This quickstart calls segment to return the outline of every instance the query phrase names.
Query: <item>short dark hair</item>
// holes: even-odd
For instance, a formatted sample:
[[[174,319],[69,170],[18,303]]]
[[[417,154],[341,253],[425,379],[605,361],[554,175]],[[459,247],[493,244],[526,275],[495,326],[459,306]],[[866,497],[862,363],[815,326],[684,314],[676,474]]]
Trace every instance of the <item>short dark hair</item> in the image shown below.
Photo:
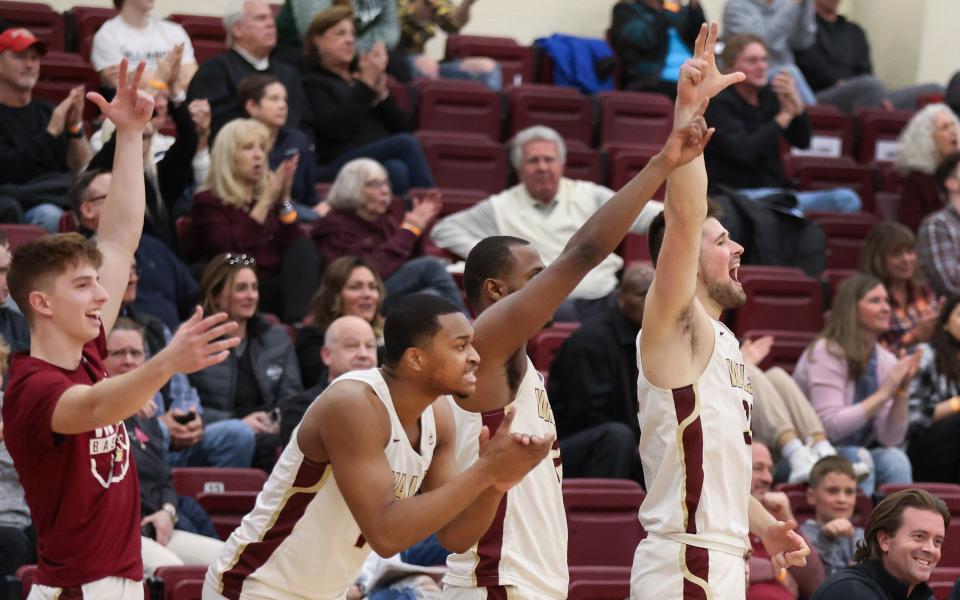
[[[105,174],[110,174],[111,171],[100,169],[89,169],[82,172],[72,183],[67,193],[67,200],[73,212],[79,217],[80,211],[80,207],[84,202],[87,190],[94,180],[98,177]]]
[[[417,293],[407,295],[394,302],[387,314],[384,326],[384,340],[385,344],[383,361],[384,365],[395,365],[400,361],[405,351],[411,347],[417,347],[433,338],[441,328],[439,317],[446,314],[459,313],[460,309],[448,300],[432,294]]]
[[[950,524],[951,515],[943,500],[922,489],[907,489],[890,494],[875,507],[869,517],[864,532],[863,540],[858,543],[854,559],[858,564],[868,560],[879,560],[884,555],[877,534],[882,531],[892,537],[901,526],[903,521],[902,515],[905,509],[910,507],[922,510],[938,513],[942,516],[945,528]]]
[[[937,187],[941,194],[946,198],[947,192],[946,183],[947,179],[954,176],[956,172],[958,164],[960,164],[960,152],[954,152],[943,159],[934,172],[934,179]]]
[[[488,279],[502,277],[514,266],[514,258],[511,250],[514,246],[529,245],[528,241],[521,238],[510,236],[491,236],[482,240],[469,252],[464,269],[464,289],[470,302],[476,314],[482,296],[483,284]]]
[[[266,73],[254,73],[243,78],[237,85],[237,92],[240,104],[245,112],[246,103],[252,100],[255,104],[259,105],[265,94],[266,88],[271,85],[277,83],[283,84],[279,78],[272,74]]]
[[[856,481],[856,476],[852,465],[850,461],[843,457],[838,455],[831,455],[823,458],[817,461],[812,468],[809,475],[808,484],[811,489],[816,489],[829,473],[840,473],[849,476],[852,480]]]
[[[647,234],[648,240],[648,247],[652,262],[656,267],[665,232],[665,212],[660,212],[650,223]],[[714,218],[718,220],[722,220],[724,213],[722,207],[714,200],[708,197],[707,202],[707,213],[706,218]]]

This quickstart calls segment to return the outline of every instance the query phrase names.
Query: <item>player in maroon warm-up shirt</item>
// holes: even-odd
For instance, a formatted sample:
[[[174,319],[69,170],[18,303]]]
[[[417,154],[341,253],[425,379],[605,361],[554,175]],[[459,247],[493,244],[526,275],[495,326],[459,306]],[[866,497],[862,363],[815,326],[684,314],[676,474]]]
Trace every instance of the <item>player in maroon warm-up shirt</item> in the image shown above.
[[[29,599],[78,598],[143,599],[139,491],[136,468],[129,457],[129,438],[123,424],[177,372],[191,372],[222,361],[239,339],[225,337],[237,327],[220,314],[203,319],[200,308],[178,331],[164,351],[136,370],[107,380],[102,361],[106,354],[105,336],[115,323],[143,225],[145,202],[142,156],[142,129],[152,116],[153,102],[138,86],[145,65],[141,63],[128,82],[126,59],[120,65],[120,81],[115,99],[109,104],[96,92],[87,95],[116,126],[117,144],[113,178],[104,205],[95,244],[76,234],[49,235],[22,246],[14,255],[8,276],[9,291],[30,322],[31,351],[14,355],[3,410],[5,440],[21,480],[36,529],[39,572]]]

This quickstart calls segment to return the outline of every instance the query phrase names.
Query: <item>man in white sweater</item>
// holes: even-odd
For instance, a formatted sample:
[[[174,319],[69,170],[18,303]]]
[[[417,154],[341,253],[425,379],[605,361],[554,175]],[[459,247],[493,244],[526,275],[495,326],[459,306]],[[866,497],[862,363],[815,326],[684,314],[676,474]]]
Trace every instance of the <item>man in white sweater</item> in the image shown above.
[[[613,196],[614,191],[588,181],[572,180],[564,177],[566,150],[563,140],[555,130],[544,126],[534,126],[518,132],[511,143],[511,160],[520,183],[475,205],[469,209],[448,216],[437,223],[430,234],[432,243],[465,258],[475,244],[487,237],[497,235],[510,235],[530,241],[548,266],[560,254],[569,239],[599,207]],[[554,316],[556,321],[582,321],[608,306],[617,284],[616,274],[624,264],[619,256],[611,254],[585,277]],[[632,232],[645,234],[652,219],[663,210],[662,202],[649,201],[631,228]]]

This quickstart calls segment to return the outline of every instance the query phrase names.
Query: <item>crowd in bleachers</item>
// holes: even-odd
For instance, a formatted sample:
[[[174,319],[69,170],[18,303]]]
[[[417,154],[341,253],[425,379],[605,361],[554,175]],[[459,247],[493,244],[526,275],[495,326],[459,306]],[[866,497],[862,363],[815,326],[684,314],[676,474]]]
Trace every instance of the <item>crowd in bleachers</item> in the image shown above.
[[[83,99],[85,89],[114,93],[122,59],[147,62],[142,87],[155,98],[155,113],[144,134],[145,226],[117,325],[107,340],[108,373],[126,373],[160,351],[197,304],[236,321],[242,341],[225,362],[189,375],[179,374],[127,424],[140,473],[145,565],[157,598],[198,598],[202,571],[181,566],[208,564],[246,511],[310,402],[342,373],[380,363],[385,310],[401,296],[426,290],[471,314],[466,297],[483,282],[464,280],[461,262],[482,238],[506,234],[531,241],[548,265],[582,224],[652,158],[671,131],[678,73],[706,16],[698,1],[621,0],[612,8],[608,55],[594,61],[587,40],[541,41],[527,48],[508,38],[461,35],[475,0],[286,0],[281,7],[262,0],[230,0],[223,15],[173,15],[159,20],[153,0],[113,0],[116,10],[77,6],[61,15],[42,3],[0,0],[0,332],[0,358],[29,348],[29,329],[5,287],[11,252],[25,239],[62,231],[95,237],[113,166],[116,128]],[[917,481],[960,510],[960,92],[960,86],[928,84],[890,91],[874,74],[864,30],[837,13],[837,0],[727,0],[723,15],[723,68],[745,72],[746,80],[715,97],[705,115],[716,132],[705,154],[711,189],[731,236],[745,247],[738,277],[748,302],[723,318],[740,340],[754,395],[754,493],[776,517],[797,518],[819,557],[808,570],[782,575],[754,542],[748,599],[810,598],[826,575],[853,560],[853,544],[875,500]],[[664,205],[661,187],[620,247],[586,277],[527,348],[547,382],[564,458],[572,598],[621,598],[627,593],[632,552],[643,533],[635,513],[644,496],[638,448],[636,342],[652,277],[645,233]],[[13,466],[0,437],[0,575],[36,561],[33,531]],[[960,531],[950,528],[935,586],[936,598],[946,598],[960,569]],[[824,508],[830,478],[840,479],[849,498],[840,511]],[[443,60],[428,57],[423,46],[440,29],[449,33]]]

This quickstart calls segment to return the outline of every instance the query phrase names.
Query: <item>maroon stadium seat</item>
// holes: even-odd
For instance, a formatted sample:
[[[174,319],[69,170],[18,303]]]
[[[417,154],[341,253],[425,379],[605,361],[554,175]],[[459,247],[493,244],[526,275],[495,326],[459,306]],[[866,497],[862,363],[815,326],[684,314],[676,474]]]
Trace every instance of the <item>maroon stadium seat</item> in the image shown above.
[[[57,104],[67,97],[72,88],[79,85],[85,86],[87,91],[96,91],[101,86],[99,77],[90,64],[66,54],[58,53],[42,57],[38,81],[33,91],[34,96],[52,103]],[[89,121],[93,119],[99,114],[99,110],[93,102],[85,101],[83,119]]]
[[[648,238],[645,234],[628,233],[619,247],[616,252],[623,258],[625,265],[635,262],[651,262],[651,258],[649,250]]]
[[[744,333],[742,338],[753,340],[766,336],[774,336],[774,342],[767,357],[760,363],[759,368],[765,370],[775,367],[779,367],[792,374],[796,364],[803,353],[818,334],[814,332],[803,332],[773,329],[751,330]]]
[[[440,187],[466,188],[479,189],[491,194],[502,192],[506,186],[507,176],[507,157],[502,144],[494,142],[486,136],[479,134],[456,134],[448,132],[419,131],[415,134],[422,146],[436,183]]]
[[[577,140],[565,140],[567,155],[564,176],[576,180],[584,180],[602,184],[603,180],[598,152],[591,147]]]
[[[629,587],[632,568],[623,566],[569,566],[570,591],[567,599],[590,600],[621,600],[629,595]]]
[[[240,525],[242,518],[254,508],[259,490],[253,491],[203,492],[196,495],[196,500],[205,510],[221,538],[225,539]]]
[[[937,567],[960,567],[960,521],[953,519],[948,527],[947,527],[943,544],[941,548],[941,558]]]
[[[960,485],[955,483],[933,482],[916,482],[908,484],[883,484],[879,486],[879,494],[885,496],[895,492],[910,489],[921,489],[935,495],[947,494],[960,496]],[[956,576],[960,576],[959,570]]]
[[[598,490],[617,489],[643,491],[639,483],[628,479],[606,478],[565,478],[562,483],[563,490]]]
[[[534,125],[543,125],[553,128],[567,141],[576,140],[589,146],[593,141],[593,114],[591,100],[573,88],[545,85],[526,84],[508,89],[506,93],[509,105],[509,118],[508,137],[512,137],[516,132]]]
[[[866,164],[873,162],[891,162],[895,152],[895,142],[900,133],[912,116],[914,112],[899,110],[890,111],[880,108],[858,108],[855,114],[859,136],[858,150],[857,154],[859,162]]]
[[[803,191],[831,189],[841,187],[852,188],[861,198],[863,210],[874,211],[874,175],[870,167],[857,163],[848,157],[830,158],[791,155],[784,157],[784,172],[787,179],[794,182],[797,189]]]
[[[813,137],[810,148],[803,150],[795,148],[790,148],[785,142],[786,151],[796,155],[807,155],[828,157],[853,156],[854,127],[853,121],[848,115],[832,105],[822,104],[807,106],[807,113],[810,118]]]
[[[543,329],[532,337],[529,342],[527,348],[528,353],[536,369],[545,372],[549,372],[551,364],[557,352],[570,335],[579,327],[580,322],[572,323],[563,322],[561,323],[554,323],[551,327]]]
[[[802,269],[796,267],[773,265],[741,265],[739,272],[739,277],[758,275],[778,276],[788,278],[805,278],[806,275]]]
[[[196,467],[188,468],[173,468],[171,472],[174,487],[179,495],[196,497],[201,493],[208,494],[230,492],[260,492],[268,476],[262,470],[250,468]]]
[[[807,500],[806,484],[797,484],[793,486],[783,486],[779,488],[788,496],[793,513],[799,525],[815,516],[815,509]],[[851,521],[856,527],[864,527],[873,507],[873,503],[871,499],[862,493],[858,493],[855,504],[854,514]]]
[[[155,570],[153,578],[162,581],[163,587],[163,600],[184,600],[193,596],[183,595],[184,590],[180,588],[181,584],[189,582],[199,582],[201,588],[207,570],[207,566],[197,565],[190,565],[186,566],[169,566],[159,567]],[[194,596],[198,598],[201,596]]]
[[[855,269],[825,269],[821,274],[821,278],[827,285],[827,301],[826,306],[829,307],[838,286],[844,281],[850,277],[860,272]]]
[[[650,144],[659,148],[665,142],[673,127],[673,103],[664,95],[650,93],[619,91],[606,91],[597,94],[601,109],[600,132],[600,144],[604,145],[613,143],[630,144]]]
[[[411,110],[411,101],[409,89],[406,84],[401,83],[391,76],[388,75],[387,86],[390,96],[401,108],[407,111]]]
[[[607,152],[607,161],[609,166],[608,181],[610,189],[619,190],[647,164],[651,158],[659,152],[660,146],[637,144],[617,144],[608,144],[605,148]],[[663,200],[665,195],[665,184],[660,186],[653,197],[658,200]]]
[[[636,514],[646,494],[639,489],[577,489],[565,488],[563,492],[568,524],[568,561],[571,567],[583,565],[604,566],[631,566],[637,544],[646,536]]]
[[[0,14],[12,27],[22,27],[30,30],[37,38],[46,43],[48,50],[63,51],[65,47],[65,29],[63,16],[44,3],[4,0],[0,0]]]
[[[489,197],[488,193],[482,190],[454,188],[440,188],[443,200],[443,206],[438,217],[440,218],[469,208]],[[424,196],[432,190],[421,188],[414,188],[409,191],[409,196],[413,198],[419,198]]]
[[[445,54],[447,59],[473,57],[488,57],[494,59],[501,67],[504,86],[508,86],[515,83],[534,82],[534,63],[533,50],[528,47],[520,46],[513,38],[454,34],[447,36]]]
[[[18,248],[25,243],[46,235],[46,230],[39,226],[27,224],[0,224],[0,228],[7,236],[11,252],[13,252]]]
[[[73,13],[76,36],[77,50],[84,60],[90,61],[93,37],[103,23],[117,15],[117,11],[112,8],[84,6],[75,6],[69,11]]]
[[[846,213],[811,213],[806,215],[822,228],[827,237],[827,267],[833,269],[859,269],[860,252],[865,239],[871,228],[881,220],[874,214],[868,212]]]
[[[417,130],[442,131],[483,134],[495,141],[500,141],[501,125],[501,104],[499,95],[491,91],[478,82],[452,79],[441,79],[437,80],[418,80],[414,85],[418,95],[417,108]]]
[[[819,331],[822,325],[823,295],[821,283],[809,277],[787,277],[757,273],[753,274],[740,272],[739,279],[746,293],[747,301],[735,312],[734,323],[734,331],[739,338],[749,330],[768,329],[782,329],[784,325],[784,315],[790,315],[789,324],[791,330],[813,332]]]

